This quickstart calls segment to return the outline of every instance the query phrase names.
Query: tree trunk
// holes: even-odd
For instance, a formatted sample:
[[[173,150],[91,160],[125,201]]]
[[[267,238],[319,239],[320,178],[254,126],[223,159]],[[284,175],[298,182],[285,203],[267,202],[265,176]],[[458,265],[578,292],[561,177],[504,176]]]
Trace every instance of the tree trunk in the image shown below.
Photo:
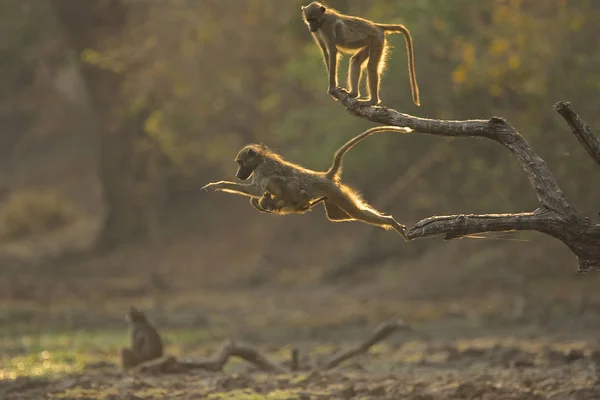
[[[106,38],[118,37],[124,33],[129,9],[121,0],[50,0],[56,17],[62,25],[67,37],[77,54],[77,61],[84,80],[87,86],[95,118],[94,123],[99,135],[100,151],[100,172],[107,211],[103,229],[98,242],[99,247],[111,247],[130,240],[146,233],[148,225],[144,211],[140,211],[140,206],[143,202],[136,190],[136,144],[145,138],[144,131],[145,112],[132,115],[127,109],[127,105],[121,95],[121,87],[126,78],[126,73],[118,73],[82,61],[81,55],[85,49],[99,49]]]

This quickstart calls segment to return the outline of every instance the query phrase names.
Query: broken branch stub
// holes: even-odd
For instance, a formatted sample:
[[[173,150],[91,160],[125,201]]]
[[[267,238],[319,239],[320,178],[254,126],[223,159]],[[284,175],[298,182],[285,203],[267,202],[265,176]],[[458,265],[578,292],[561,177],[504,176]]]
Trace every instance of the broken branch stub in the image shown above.
[[[563,117],[571,128],[573,133],[593,160],[600,166],[600,141],[589,126],[572,108],[569,102],[558,101],[554,106],[554,109]]]
[[[392,334],[400,330],[411,330],[410,326],[406,325],[401,321],[393,321],[381,324],[367,339],[353,347],[332,356],[324,362],[324,365],[320,368],[323,370],[329,370],[334,368],[343,362],[361,354],[367,353],[372,346],[382,341]]]
[[[583,273],[600,268],[600,225],[579,213],[561,190],[546,164],[529,146],[523,137],[507,122],[502,118],[494,117],[488,120],[475,120],[455,121],[430,119],[411,116],[386,107],[362,105],[339,89],[336,96],[351,114],[381,124],[412,128],[414,132],[451,137],[482,137],[498,142],[510,151],[518,160],[526,174],[541,206],[533,212],[502,214],[434,216],[422,220],[406,232],[409,239],[423,238],[442,234],[446,240],[484,232],[535,230],[557,238],[567,245],[578,258],[579,264],[576,272]],[[600,142],[586,123],[571,107],[569,103],[560,102],[555,105],[555,109],[564,117],[583,146],[591,157],[600,165]]]

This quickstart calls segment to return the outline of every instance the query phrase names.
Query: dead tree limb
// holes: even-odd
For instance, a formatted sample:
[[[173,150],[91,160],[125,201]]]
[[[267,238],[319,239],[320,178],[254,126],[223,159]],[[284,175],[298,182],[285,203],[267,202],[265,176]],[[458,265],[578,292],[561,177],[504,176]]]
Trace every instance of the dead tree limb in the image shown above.
[[[600,167],[600,141],[589,126],[572,108],[569,102],[564,102],[560,101],[554,105],[555,110],[563,117],[571,128],[574,134],[590,156]]]
[[[259,370],[263,371],[272,372],[282,373],[287,372],[286,368],[268,359],[269,358],[257,349],[251,346],[247,345],[237,345],[232,348],[231,356],[236,356],[245,360],[256,366]]]
[[[488,120],[472,120],[458,121],[429,119],[411,116],[386,107],[370,106],[363,106],[341,90],[335,95],[351,114],[381,124],[412,128],[416,132],[434,135],[453,137],[480,137],[489,139],[499,143],[509,150],[518,160],[527,176],[540,204],[537,209],[530,213],[507,214],[434,216],[420,221],[406,233],[412,239],[427,237],[443,234],[446,240],[473,234],[495,231],[534,230],[550,235],[562,241],[578,258],[579,264],[576,272],[583,273],[600,268],[600,224],[596,223],[580,214],[564,195],[543,159],[533,152],[523,137],[508,122],[496,116]],[[596,161],[596,155],[600,154],[598,140],[579,116],[573,111],[568,103],[558,102],[555,108],[570,124],[575,134]]]
[[[135,369],[136,372],[152,374],[165,373],[179,373],[194,370],[221,371],[228,361],[230,357],[234,356],[242,359],[257,367],[261,371],[282,373],[287,372],[286,368],[270,360],[259,350],[252,346],[238,343],[231,340],[226,340],[212,357],[203,359],[179,358],[172,356],[167,356],[140,364]]]
[[[358,355],[365,353],[374,345],[396,332],[403,329],[409,329],[411,328],[401,322],[388,322],[382,324],[375,330],[371,336],[361,343],[353,347],[334,355],[324,362],[323,366],[319,369],[328,370],[334,368],[343,362]]]
[[[216,371],[222,371],[230,357],[239,357],[253,365],[261,371],[277,373],[283,373],[296,371],[300,369],[297,349],[293,349],[290,369],[271,360],[262,352],[253,346],[237,343],[231,340],[225,340],[214,355],[208,358],[190,358],[170,356],[166,356],[140,364],[133,369],[135,373],[151,374],[174,373],[182,373],[194,370]],[[381,324],[368,339],[358,345],[333,356],[326,360],[320,368],[313,368],[314,372],[333,369],[344,361],[366,352],[375,344],[384,340],[392,334],[400,330],[411,330],[409,326],[400,321],[394,321]]]

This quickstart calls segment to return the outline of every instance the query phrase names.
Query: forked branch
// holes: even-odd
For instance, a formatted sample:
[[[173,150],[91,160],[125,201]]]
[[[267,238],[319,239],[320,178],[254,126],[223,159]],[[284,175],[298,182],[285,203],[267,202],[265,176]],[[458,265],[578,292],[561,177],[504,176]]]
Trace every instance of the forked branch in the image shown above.
[[[507,122],[503,118],[494,117],[489,120],[475,120],[455,121],[430,119],[415,117],[384,107],[363,106],[344,92],[339,90],[336,96],[345,107],[354,115],[380,124],[411,128],[416,132],[434,135],[453,137],[482,137],[498,142],[510,151],[518,160],[527,176],[540,204],[539,208],[532,212],[512,214],[434,216],[420,221],[407,232],[408,238],[413,239],[443,234],[445,239],[452,239],[472,234],[496,231],[535,230],[557,238],[567,245],[578,258],[579,262],[577,272],[582,273],[600,268],[600,225],[581,215],[568,200],[560,188],[543,159],[533,152],[523,137]],[[569,103],[560,102],[555,105],[555,109],[566,119],[573,131],[588,153],[600,166],[600,142],[588,126],[572,109]]]

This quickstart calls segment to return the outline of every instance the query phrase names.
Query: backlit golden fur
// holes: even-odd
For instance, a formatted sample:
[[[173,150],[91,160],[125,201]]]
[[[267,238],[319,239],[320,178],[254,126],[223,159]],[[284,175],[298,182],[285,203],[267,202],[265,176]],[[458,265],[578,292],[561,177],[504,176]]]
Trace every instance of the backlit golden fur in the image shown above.
[[[260,211],[278,214],[301,213],[308,210],[304,207],[299,207],[298,203],[288,203],[290,198],[312,199],[313,205],[322,200],[329,220],[338,222],[356,220],[394,230],[406,239],[404,225],[399,224],[392,216],[380,213],[364,201],[357,191],[341,182],[342,157],[356,144],[374,133],[388,131],[407,133],[412,129],[389,126],[382,126],[369,129],[345,143],[336,152],[331,166],[325,173],[311,170],[285,160],[265,146],[252,144],[241,149],[235,159],[238,166],[236,176],[242,180],[250,180],[250,183],[239,183],[223,181],[208,184],[201,189],[205,191],[221,191],[248,196],[253,207]],[[279,195],[268,199],[275,204],[284,204],[278,209],[263,209],[257,200],[263,198],[273,178],[277,178],[282,183],[277,190]],[[303,191],[304,193],[290,193],[290,191]]]
[[[321,49],[329,76],[329,83],[328,92],[333,95],[338,88],[337,67],[339,59],[338,51],[352,54],[348,75],[348,92],[350,96],[355,97],[359,96],[359,87],[362,70],[367,69],[368,79],[369,98],[360,102],[370,105],[378,104],[380,100],[380,82],[386,63],[389,47],[385,38],[387,33],[402,33],[406,41],[410,82],[413,100],[416,105],[420,105],[420,99],[414,64],[414,50],[413,41],[409,31],[403,24],[380,24],[358,17],[346,15],[327,7],[317,2],[313,2],[302,8],[303,19],[308,26],[315,41]]]

